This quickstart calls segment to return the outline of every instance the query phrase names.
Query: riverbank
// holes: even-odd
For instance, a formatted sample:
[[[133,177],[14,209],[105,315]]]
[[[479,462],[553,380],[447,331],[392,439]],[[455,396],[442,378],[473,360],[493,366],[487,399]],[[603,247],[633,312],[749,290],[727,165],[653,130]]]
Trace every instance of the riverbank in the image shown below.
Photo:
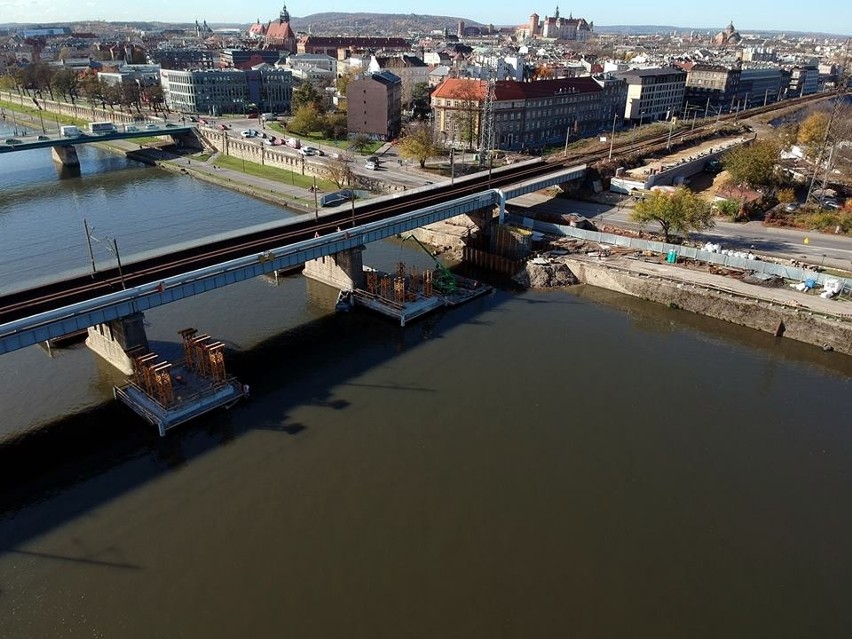
[[[608,257],[573,254],[533,261],[527,265],[529,279],[539,282],[555,281],[558,285],[571,284],[571,278],[549,276],[548,271],[560,272],[566,268],[579,283],[598,287],[765,332],[792,339],[828,350],[852,355],[852,305],[847,301],[822,298],[814,294],[803,299],[800,292],[788,287],[766,288],[706,272],[687,270],[654,260],[645,260],[622,256]]]

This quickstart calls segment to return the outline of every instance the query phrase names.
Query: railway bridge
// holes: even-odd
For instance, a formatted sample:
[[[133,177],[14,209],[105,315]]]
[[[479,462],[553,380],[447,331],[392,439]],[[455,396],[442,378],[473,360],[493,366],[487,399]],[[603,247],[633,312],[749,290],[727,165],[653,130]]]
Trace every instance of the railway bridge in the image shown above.
[[[146,343],[141,313],[152,308],[278,270],[285,270],[331,256],[339,268],[331,283],[340,286],[340,277],[352,279],[361,273],[360,252],[364,245],[459,215],[498,207],[502,220],[506,201],[520,195],[583,178],[586,165],[567,167],[536,160],[457,179],[454,184],[434,185],[315,215],[303,215],[274,227],[201,240],[189,247],[184,246],[107,270],[55,281],[0,296],[0,355],[88,328],[104,338],[105,347],[99,352],[115,364],[115,354],[120,360],[124,352]]]

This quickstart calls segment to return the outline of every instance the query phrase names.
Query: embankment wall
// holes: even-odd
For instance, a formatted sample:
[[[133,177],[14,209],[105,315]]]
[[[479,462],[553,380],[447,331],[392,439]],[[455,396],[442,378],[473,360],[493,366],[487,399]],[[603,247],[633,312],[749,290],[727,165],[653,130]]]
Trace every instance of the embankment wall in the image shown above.
[[[844,318],[825,315],[805,309],[800,309],[757,297],[749,297],[697,284],[632,272],[627,268],[600,263],[568,258],[563,258],[580,282],[618,292],[766,332],[775,333],[783,322],[783,336],[821,347],[852,355],[852,322]]]

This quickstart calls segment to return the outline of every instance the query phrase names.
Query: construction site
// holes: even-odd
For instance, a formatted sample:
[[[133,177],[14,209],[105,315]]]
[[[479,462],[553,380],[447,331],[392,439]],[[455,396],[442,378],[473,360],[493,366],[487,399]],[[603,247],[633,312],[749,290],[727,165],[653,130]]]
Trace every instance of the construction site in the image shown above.
[[[228,408],[248,394],[248,388],[227,374],[224,355],[225,344],[205,334],[199,335],[196,329],[188,328],[179,332],[182,338],[183,360],[175,364],[161,359],[158,354],[140,349],[128,353],[133,363],[133,374],[126,385],[114,388],[114,396],[151,424],[157,427],[162,437],[168,430],[191,419],[221,407]]]
[[[454,274],[438,263],[435,269],[421,270],[400,261],[394,274],[365,268],[365,288],[357,288],[342,297],[337,308],[356,305],[369,309],[396,320],[403,326],[412,320],[443,307],[450,307],[459,305],[490,292],[493,288],[477,281]]]

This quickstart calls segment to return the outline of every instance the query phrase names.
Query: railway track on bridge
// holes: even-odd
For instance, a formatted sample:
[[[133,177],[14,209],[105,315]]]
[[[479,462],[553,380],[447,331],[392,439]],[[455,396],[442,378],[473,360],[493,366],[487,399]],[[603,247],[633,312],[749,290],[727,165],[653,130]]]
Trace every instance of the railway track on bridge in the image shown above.
[[[231,237],[122,265],[121,274],[117,267],[99,271],[94,274],[70,278],[39,287],[9,293],[0,297],[0,325],[25,317],[102,296],[122,289],[158,282],[166,278],[231,260],[272,250],[290,244],[354,226],[352,209],[343,205],[339,210],[325,213],[317,220],[312,217],[302,216],[275,228]],[[500,188],[554,172],[554,165],[543,162],[533,164],[515,165],[493,170],[490,176],[484,173],[449,185],[440,185],[426,193],[410,193],[363,203],[354,208],[354,225],[381,220],[482,191],[486,188]]]
[[[39,313],[99,297],[129,287],[155,283],[169,277],[243,257],[268,251],[344,228],[381,220],[481,191],[485,188],[500,188],[552,173],[570,165],[591,164],[610,156],[610,148],[572,154],[554,160],[503,167],[449,184],[436,185],[429,192],[404,194],[363,203],[355,207],[354,218],[351,210],[344,205],[339,211],[325,213],[316,220],[303,216],[275,228],[238,235],[122,265],[122,272],[116,267],[30,289],[13,292],[0,296],[0,325]],[[742,117],[749,117],[826,98],[820,95],[804,97],[750,110],[747,114],[725,114],[671,138],[668,132],[646,136],[612,145],[612,156],[652,152],[671,141],[674,145],[706,138],[708,128]]]

